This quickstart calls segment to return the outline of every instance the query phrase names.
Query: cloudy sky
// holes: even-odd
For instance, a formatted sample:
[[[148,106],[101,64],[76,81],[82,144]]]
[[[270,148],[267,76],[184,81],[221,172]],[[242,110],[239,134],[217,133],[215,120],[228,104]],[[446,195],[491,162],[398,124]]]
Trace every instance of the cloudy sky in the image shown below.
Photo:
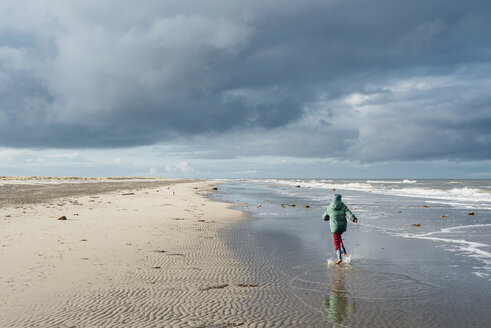
[[[77,175],[81,176],[132,175],[196,177],[491,178],[491,2],[459,0],[314,0],[292,1],[268,0],[209,0],[205,1],[167,0],[99,0],[76,1],[54,0],[7,0],[0,3],[0,175]]]

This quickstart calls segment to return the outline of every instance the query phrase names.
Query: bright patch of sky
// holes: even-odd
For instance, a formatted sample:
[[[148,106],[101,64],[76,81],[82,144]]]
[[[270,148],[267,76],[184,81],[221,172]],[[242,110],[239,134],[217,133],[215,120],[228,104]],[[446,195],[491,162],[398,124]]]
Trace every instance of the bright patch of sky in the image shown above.
[[[174,153],[167,146],[151,146],[112,150],[30,150],[0,149],[0,167],[2,175],[19,176],[138,176],[161,177],[204,178],[345,178],[424,178],[428,179],[442,177],[450,178],[485,179],[491,178],[491,161],[477,161],[459,162],[443,160],[425,161],[395,161],[371,163],[362,163],[345,160],[272,156],[250,156],[224,159],[216,158],[204,158]]]

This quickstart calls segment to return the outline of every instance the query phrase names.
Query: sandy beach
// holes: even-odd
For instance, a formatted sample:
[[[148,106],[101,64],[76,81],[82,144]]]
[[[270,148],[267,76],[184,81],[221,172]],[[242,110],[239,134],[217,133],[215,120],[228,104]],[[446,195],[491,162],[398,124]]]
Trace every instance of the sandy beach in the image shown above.
[[[246,322],[240,303],[247,304],[248,291],[257,288],[255,282],[241,264],[235,261],[217,234],[225,225],[245,219],[241,212],[230,209],[228,204],[208,200],[203,194],[210,191],[212,182],[167,180],[159,181],[108,183],[104,182],[76,183],[69,185],[8,186],[10,202],[4,192],[0,216],[0,300],[0,327],[209,327],[242,325]],[[40,196],[43,190],[59,197]],[[65,215],[67,220],[57,220]]]
[[[221,192],[213,189],[215,181],[177,180],[109,182],[99,181],[31,181],[24,181],[20,184],[4,184],[0,212],[0,288],[0,327],[295,327],[303,327],[325,323],[323,312],[301,300],[290,289],[290,278],[269,265],[271,259],[250,246],[249,222],[255,221],[242,211],[232,209],[233,203],[215,201],[205,196]],[[245,250],[248,255],[240,255],[236,250]],[[252,265],[251,260],[260,261],[261,265]],[[59,220],[64,215],[67,220]]]
[[[0,327],[108,328],[286,328],[353,327],[372,328],[491,328],[491,37],[491,1],[217,1],[0,1],[0,297]]]
[[[423,208],[419,200],[386,197],[383,206],[379,208],[376,201],[381,195],[344,191],[356,212],[364,221],[350,228],[346,235],[354,261],[340,266],[326,264],[331,247],[326,228],[319,219],[324,203],[317,199],[324,192],[306,188],[271,187],[269,183],[184,180],[133,180],[128,181],[20,180],[0,185],[0,327],[297,327],[480,327],[489,320],[489,286],[486,282],[487,258],[473,256],[484,252],[435,247],[432,240],[405,238],[375,229],[369,220],[395,220],[387,211],[410,219],[429,213],[420,230],[434,222],[434,216],[444,210],[452,218],[460,218],[462,210],[450,211],[449,207]],[[482,210],[471,217],[481,230],[486,227],[487,213]],[[281,202],[300,206],[280,206]],[[404,222],[406,229],[417,229]],[[302,206],[306,200],[310,206]]]

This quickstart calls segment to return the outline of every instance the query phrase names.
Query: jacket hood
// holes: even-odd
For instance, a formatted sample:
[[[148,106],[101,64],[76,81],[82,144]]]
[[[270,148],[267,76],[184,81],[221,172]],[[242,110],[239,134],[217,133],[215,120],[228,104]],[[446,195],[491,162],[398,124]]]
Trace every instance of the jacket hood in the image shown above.
[[[335,210],[340,210],[342,207],[343,209],[344,203],[341,201],[333,201],[330,206],[332,208]]]

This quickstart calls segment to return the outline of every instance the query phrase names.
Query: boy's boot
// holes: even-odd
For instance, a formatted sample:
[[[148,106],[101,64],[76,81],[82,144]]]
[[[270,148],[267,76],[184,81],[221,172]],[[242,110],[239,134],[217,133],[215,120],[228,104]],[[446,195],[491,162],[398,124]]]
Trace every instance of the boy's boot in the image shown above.
[[[341,243],[340,248],[341,252],[343,256],[346,256],[347,254],[346,250],[343,244],[344,243]]]
[[[341,249],[338,249],[336,252],[338,259],[336,262],[336,264],[338,264],[342,262],[342,258]]]

